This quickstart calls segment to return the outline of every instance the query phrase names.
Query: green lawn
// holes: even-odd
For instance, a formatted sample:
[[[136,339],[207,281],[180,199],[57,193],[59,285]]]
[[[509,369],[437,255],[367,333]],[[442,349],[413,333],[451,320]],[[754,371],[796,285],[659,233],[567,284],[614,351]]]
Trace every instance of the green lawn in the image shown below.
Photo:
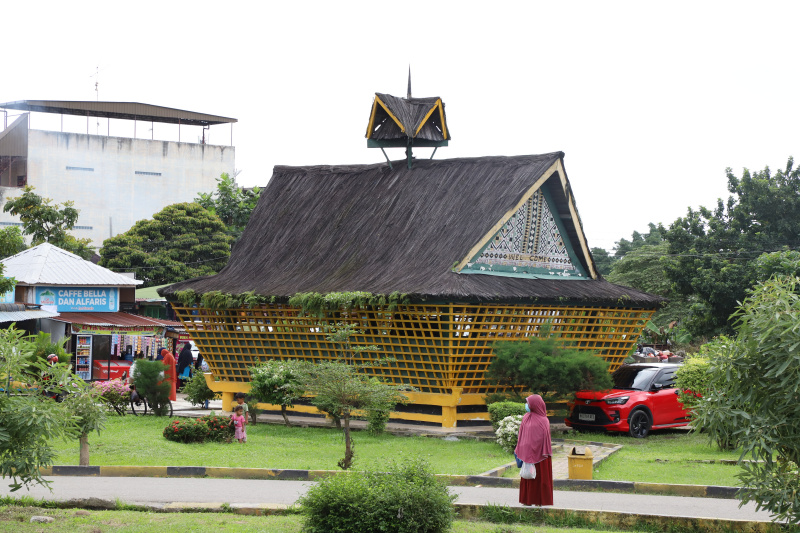
[[[248,442],[189,444],[174,443],[163,438],[162,432],[171,420],[167,418],[126,416],[109,418],[106,428],[98,434],[89,435],[91,465],[207,466],[293,469],[338,470],[337,462],[344,456],[344,444],[342,432],[333,428],[305,428],[263,424],[248,425]],[[514,459],[493,442],[479,442],[467,439],[455,441],[422,437],[398,437],[387,434],[376,436],[360,431],[354,433],[356,459],[355,468],[374,467],[389,458],[420,457],[429,462],[436,473],[474,475],[507,463]],[[54,465],[78,465],[78,441],[54,442],[56,456]]]
[[[344,443],[341,431],[331,428],[305,428],[263,424],[248,426],[248,443],[226,443],[182,444],[168,441],[162,437],[163,428],[171,421],[167,418],[126,416],[109,418],[106,430],[90,436],[91,465],[208,466],[325,470],[339,470],[337,463],[344,453]],[[709,444],[705,435],[673,430],[657,432],[642,440],[614,434],[569,434],[568,438],[623,444],[622,448],[594,470],[594,479],[679,484],[738,486],[738,466],[696,461],[715,461],[738,458],[737,452],[723,452]],[[436,473],[474,475],[510,462],[514,459],[493,442],[479,442],[468,439],[451,441],[435,438],[384,435],[376,437],[360,431],[355,433],[356,469],[379,467],[387,458],[420,457],[429,462]],[[78,465],[78,442],[54,442],[57,455],[54,464],[65,465]],[[507,473],[511,477],[519,474],[514,468]]]
[[[659,483],[734,486],[741,485],[736,476],[741,469],[737,466],[718,463],[723,459],[737,460],[740,452],[731,452],[721,451],[716,445],[710,444],[706,434],[676,430],[656,432],[644,439],[636,439],[625,436],[606,434],[582,435],[583,438],[624,445],[622,449],[615,453],[594,469],[594,479]],[[706,463],[697,461],[717,461],[714,463]]]
[[[241,533],[262,532],[300,533],[302,529],[302,517],[297,515],[262,517],[214,513],[159,513],[135,511],[80,511],[73,509],[49,509],[19,506],[0,506],[0,530],[21,533],[59,532],[94,533],[109,531],[120,533],[161,533],[171,531],[203,532],[207,531]],[[593,530],[521,525],[499,525],[491,522],[456,520],[450,533],[554,533],[567,531],[571,533],[587,533]],[[31,516],[51,516],[56,520],[48,524],[30,523]],[[604,532],[615,533],[615,530],[602,528]]]

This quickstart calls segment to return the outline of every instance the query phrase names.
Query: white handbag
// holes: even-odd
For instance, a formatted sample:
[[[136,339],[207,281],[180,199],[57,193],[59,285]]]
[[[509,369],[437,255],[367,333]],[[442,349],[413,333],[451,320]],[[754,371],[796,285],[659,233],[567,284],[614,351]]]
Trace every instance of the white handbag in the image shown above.
[[[524,462],[520,472],[520,477],[524,479],[536,479],[536,471],[535,464],[526,462]]]

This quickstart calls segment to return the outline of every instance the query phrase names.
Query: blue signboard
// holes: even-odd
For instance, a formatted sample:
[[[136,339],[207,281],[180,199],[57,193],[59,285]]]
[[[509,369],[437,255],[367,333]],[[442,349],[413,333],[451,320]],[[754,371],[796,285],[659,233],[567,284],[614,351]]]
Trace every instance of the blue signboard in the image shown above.
[[[36,287],[35,295],[37,304],[56,306],[58,312],[115,312],[119,310],[119,289],[106,287],[41,287]]]
[[[5,293],[1,295],[0,296],[0,303],[15,303],[15,290],[13,287],[12,289]]]

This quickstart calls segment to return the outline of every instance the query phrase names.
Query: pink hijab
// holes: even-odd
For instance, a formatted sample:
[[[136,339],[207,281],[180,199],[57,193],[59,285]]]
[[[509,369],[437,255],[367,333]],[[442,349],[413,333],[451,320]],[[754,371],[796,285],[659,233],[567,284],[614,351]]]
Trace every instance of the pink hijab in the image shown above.
[[[531,395],[526,400],[531,412],[524,415],[519,431],[518,442],[515,452],[518,458],[527,463],[538,463],[552,455],[550,429],[549,421],[546,416],[546,408],[545,403],[540,395]]]

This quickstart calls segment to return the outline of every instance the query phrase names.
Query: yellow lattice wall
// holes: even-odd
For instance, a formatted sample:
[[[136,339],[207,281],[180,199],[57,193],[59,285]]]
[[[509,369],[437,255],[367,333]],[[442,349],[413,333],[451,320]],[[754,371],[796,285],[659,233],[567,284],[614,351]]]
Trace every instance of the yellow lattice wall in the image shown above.
[[[388,382],[411,385],[419,391],[409,394],[412,404],[436,406],[435,413],[393,413],[394,418],[439,423],[446,427],[454,427],[459,420],[489,419],[485,409],[465,407],[484,405],[483,395],[498,391],[483,380],[492,357],[491,346],[497,340],[524,339],[538,334],[539,327],[547,321],[563,339],[573,341],[578,348],[593,351],[609,362],[613,372],[629,352],[654,309],[546,306],[442,304],[438,305],[402,305],[391,311],[385,308],[372,308],[330,313],[326,317],[302,316],[299,309],[282,305],[222,310],[173,307],[200,349],[218,381],[211,382],[212,389],[222,392],[226,406],[235,391],[249,391],[249,367],[269,359],[328,359],[337,357],[336,346],[326,340],[322,327],[326,324],[342,321],[356,324],[363,333],[352,337],[352,343],[358,345],[378,345],[381,354],[363,353],[360,362],[372,357],[390,357],[396,360],[387,367],[374,369],[373,374]]]

